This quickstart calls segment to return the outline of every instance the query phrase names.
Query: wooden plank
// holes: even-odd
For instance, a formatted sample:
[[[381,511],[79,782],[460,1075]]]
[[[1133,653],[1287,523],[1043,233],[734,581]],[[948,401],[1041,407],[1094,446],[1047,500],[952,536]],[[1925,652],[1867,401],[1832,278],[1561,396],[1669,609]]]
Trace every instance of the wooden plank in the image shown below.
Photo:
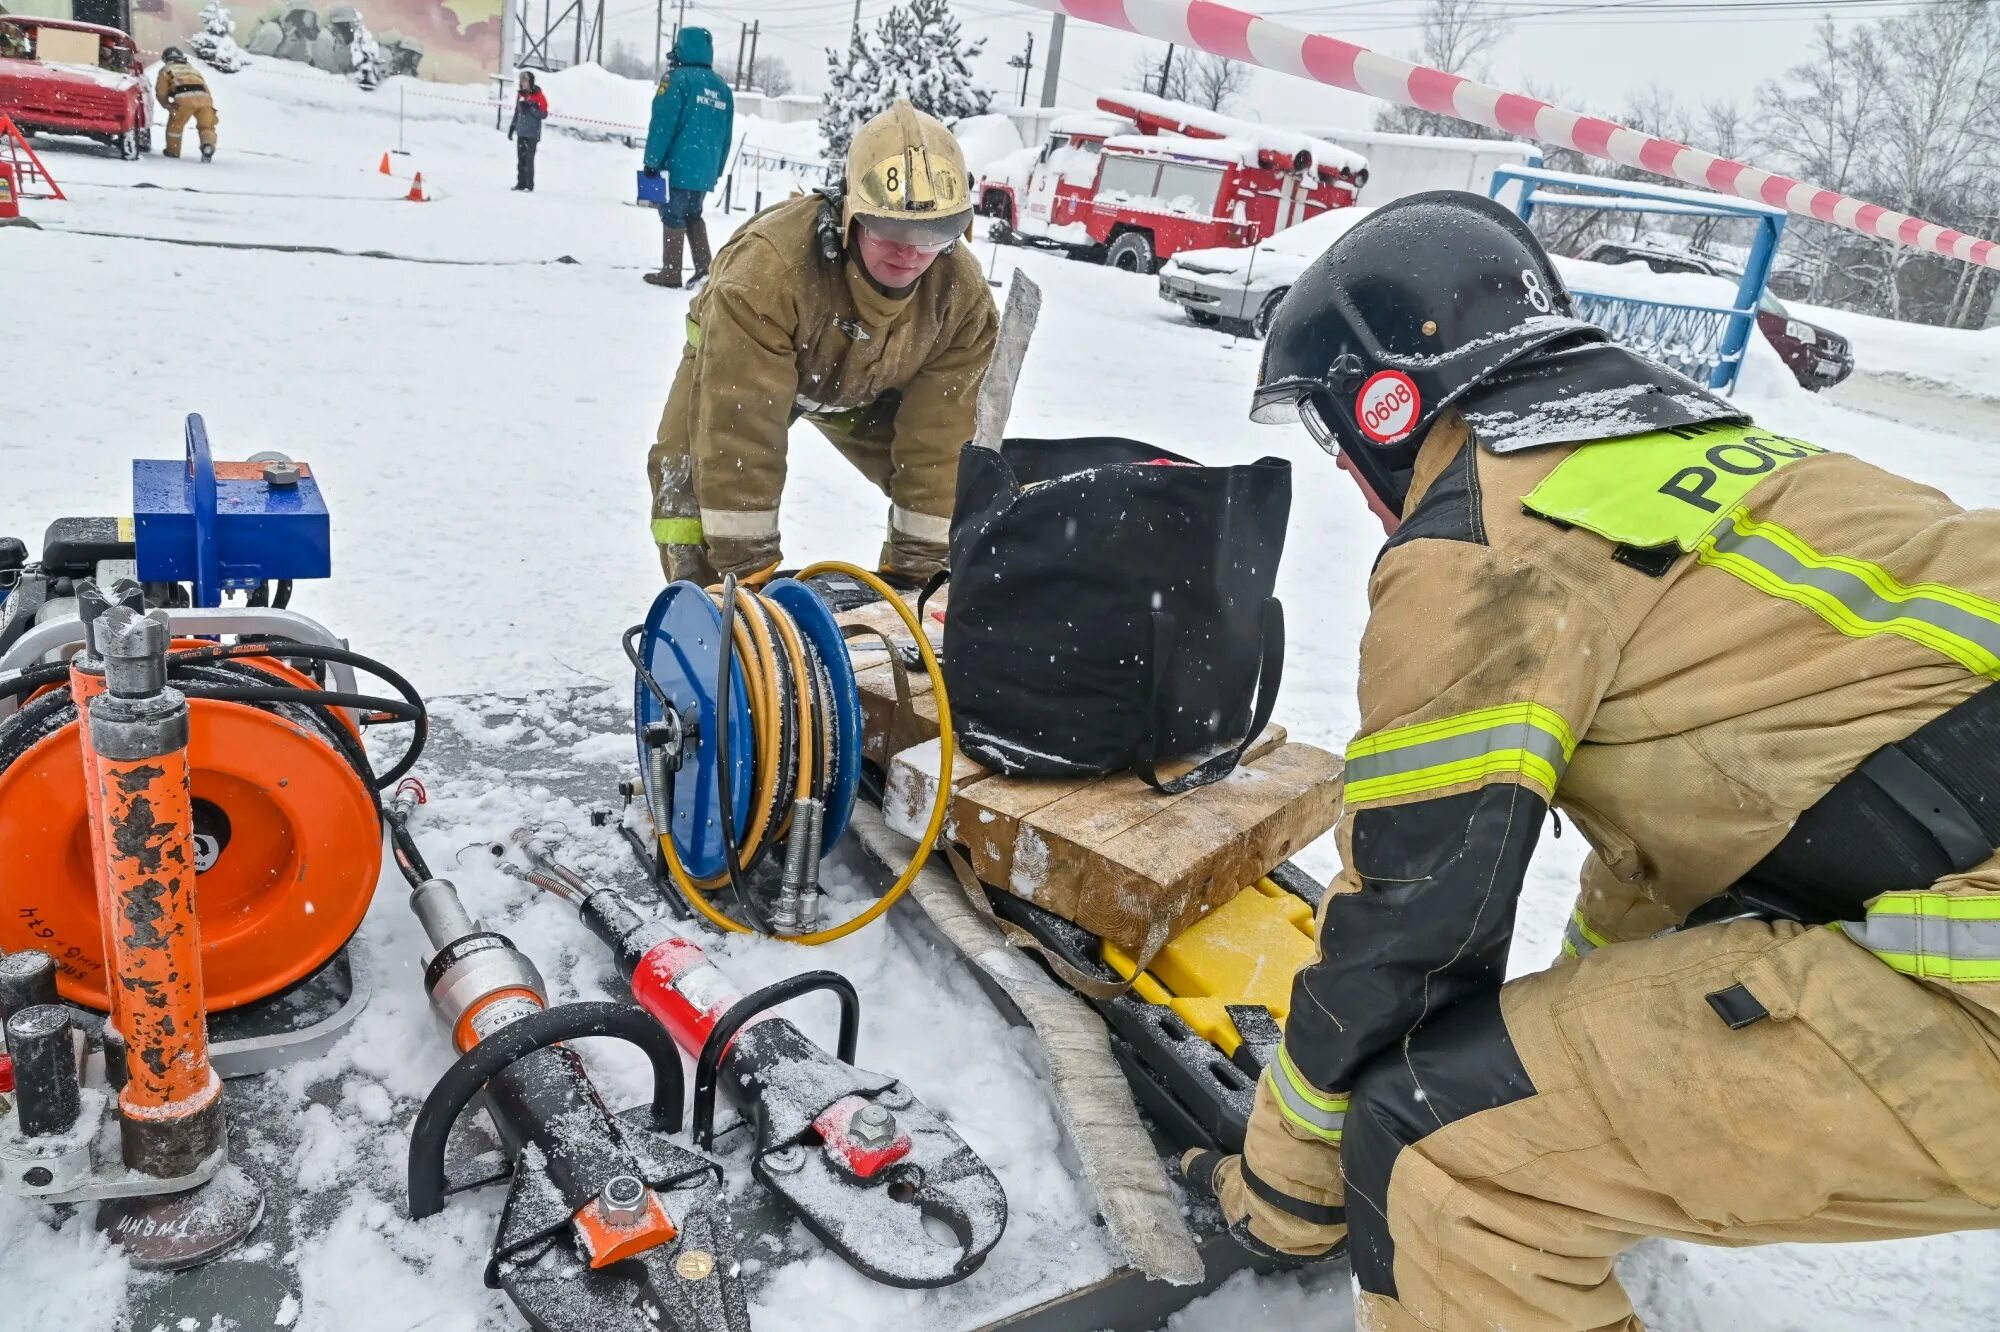
[[[942,753],[942,739],[935,738],[899,751],[889,765],[882,807],[886,826],[904,836],[918,840],[926,829],[937,794]],[[990,775],[988,769],[961,753],[954,752],[950,787],[953,793]],[[943,836],[957,841],[954,818],[948,808]]]
[[[1006,887],[1014,880],[1017,849],[1027,852],[1020,885],[1025,887],[1044,878],[1047,843],[1038,832],[1023,838],[1023,827],[1031,818],[1076,800],[1075,827],[1060,822],[1055,830],[1087,845],[1097,839],[1086,828],[1093,818],[1119,832],[1153,814],[1174,797],[1163,796],[1133,774],[1084,778],[1018,778],[995,775],[963,791],[955,801],[954,819],[972,864],[982,881]],[[1248,763],[1286,742],[1286,729],[1273,723],[1245,752]],[[1036,897],[1039,905],[1060,910]]]
[[[1098,789],[1124,779],[1114,778],[1021,817],[1007,852],[984,851],[987,863],[1004,863],[1007,874],[981,877],[1082,925],[1135,954],[1173,935],[1332,827],[1338,816],[1340,759],[1311,745],[1287,743],[1267,753],[1224,781],[1167,801],[1155,796],[1152,816],[1121,826],[1132,810]],[[956,804],[977,806],[1003,779],[991,778],[963,789]],[[958,815],[959,833],[974,847],[986,840],[993,825],[977,825]],[[1079,809],[1062,812],[1074,800]]]

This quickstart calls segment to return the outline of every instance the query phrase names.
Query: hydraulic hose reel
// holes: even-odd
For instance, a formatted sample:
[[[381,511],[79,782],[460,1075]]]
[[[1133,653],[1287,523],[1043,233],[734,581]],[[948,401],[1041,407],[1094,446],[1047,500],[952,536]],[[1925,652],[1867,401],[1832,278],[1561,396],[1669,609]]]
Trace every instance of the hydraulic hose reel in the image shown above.
[[[275,456],[245,463],[213,462],[199,416],[190,416],[182,461],[135,461],[132,519],[60,519],[51,529],[39,562],[24,569],[0,615],[0,951],[41,950],[55,959],[62,998],[100,1010],[111,1009],[79,711],[102,680],[84,669],[89,618],[106,601],[165,612],[173,634],[165,682],[188,697],[193,839],[207,1011],[236,1010],[287,991],[332,963],[359,926],[380,877],[382,837],[377,789],[407,773],[425,731],[421,700],[395,673],[343,648],[327,629],[287,608],[293,579],[325,577],[329,570],[327,512],[309,468]],[[408,753],[378,778],[361,742],[365,725],[383,720],[416,724]],[[389,682],[400,698],[374,698],[355,691],[354,668]],[[228,592],[242,593],[243,605],[221,605]]]
[[[863,913],[825,930],[819,926],[818,866],[846,830],[862,780],[862,714],[860,694],[841,626],[810,580],[835,573],[871,589],[895,608],[913,637],[940,704],[949,765],[950,724],[941,673],[918,621],[894,591],[874,575],[849,564],[824,563],[753,589],[728,576],[717,590],[682,581],[659,594],[643,623],[627,632],[625,649],[635,668],[634,729],[643,787],[658,839],[662,875],[699,914],[724,930],[759,932],[814,944],[843,936],[874,920],[906,890],[942,827],[946,803],[941,796],[918,854],[894,887]],[[748,925],[713,906],[709,894],[729,889]]]

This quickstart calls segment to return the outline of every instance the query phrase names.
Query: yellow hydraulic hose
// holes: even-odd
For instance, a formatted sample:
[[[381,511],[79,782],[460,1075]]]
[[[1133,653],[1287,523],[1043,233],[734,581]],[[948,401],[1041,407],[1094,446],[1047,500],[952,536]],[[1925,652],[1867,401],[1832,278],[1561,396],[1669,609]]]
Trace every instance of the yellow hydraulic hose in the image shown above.
[[[920,621],[895,591],[874,574],[846,562],[826,561],[807,567],[796,576],[801,581],[823,573],[836,573],[855,579],[878,593],[895,611],[913,637],[932,685],[940,731],[940,774],[950,774],[954,761],[953,731],[948,696],[940,668]],[[750,651],[737,653],[751,682],[751,697],[766,704],[760,715],[772,719],[772,724],[754,726],[760,775],[775,786],[777,765],[776,688],[769,671],[775,666],[769,654],[774,649],[757,606],[750,605],[736,623],[753,645]],[[866,910],[840,925],[807,935],[775,936],[804,945],[824,944],[859,931],[886,912],[907,890],[928,859],[943,828],[952,794],[947,778],[939,782],[927,827],[910,861],[890,890]],[[692,906],[711,923],[730,933],[754,932],[714,907],[689,875],[680,860],[670,830],[661,829],[659,835],[670,877]],[[780,616],[775,616],[788,655],[797,640]],[[802,727],[801,768],[809,761],[810,727]],[[762,826],[762,800],[752,814],[759,830]],[[743,630],[746,619],[756,627]]]

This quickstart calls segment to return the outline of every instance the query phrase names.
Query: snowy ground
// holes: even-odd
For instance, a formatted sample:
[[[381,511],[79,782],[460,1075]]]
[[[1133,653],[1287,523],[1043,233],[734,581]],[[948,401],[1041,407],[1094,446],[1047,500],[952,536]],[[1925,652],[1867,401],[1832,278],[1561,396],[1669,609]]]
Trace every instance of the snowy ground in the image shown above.
[[[178,457],[182,414],[200,410],[223,457],[277,447],[313,463],[334,511],[337,579],[301,591],[299,605],[438,696],[603,683],[598,728],[579,730],[532,711],[498,731],[485,713],[439,705],[442,721],[478,743],[545,745],[553,755],[606,757],[622,722],[616,634],[639,617],[658,585],[641,465],[680,345],[686,299],[639,283],[658,256],[657,220],[629,203],[635,152],[554,134],[541,148],[539,192],[511,194],[512,150],[483,109],[409,98],[400,180],[375,174],[398,135],[396,84],[370,96],[326,75],[262,67],[216,81],[223,147],[216,163],[114,160],[85,147],[44,147],[72,202],[28,204],[44,231],[0,230],[1,529],[33,538],[52,516],[118,510],[133,456]],[[1216,463],[1279,453],[1296,462],[1294,518],[1281,586],[1293,632],[1282,718],[1296,737],[1339,748],[1352,730],[1355,653],[1366,573],[1379,540],[1353,494],[1302,432],[1249,426],[1243,418],[1258,347],[1190,326],[1147,279],[980,243],[999,279],[1019,265],[1044,286],[1046,304],[1011,426],[1019,434],[1124,433]],[[330,1246],[299,1258],[307,1329],[511,1327],[511,1313],[477,1282],[492,1213],[467,1206],[419,1227],[396,1219],[392,1167],[404,1138],[395,1107],[425,1088],[444,1063],[411,970],[416,934],[391,883],[364,931],[382,969],[377,1001],[352,1040],[287,1085],[334,1087],[296,1168],[302,1189],[362,1181]],[[1106,1269],[1087,1194],[1062,1165],[1031,1044],[906,929],[875,929],[813,957],[855,976],[875,1025],[863,1035],[931,1103],[947,1109],[1003,1175],[1016,1205],[1015,1227],[981,1278],[1015,1294]],[[1967,1328],[2000,1326],[2000,1243],[1981,1235],[1837,1249],[1718,1250],[1642,1245],[1623,1270],[1651,1326],[1679,1332],[1726,1328],[1872,1332],[1886,1325]],[[1873,417],[1799,391],[1763,348],[1741,394],[1768,424],[1909,472],[1971,503],[2000,503],[2000,454],[1972,416]],[[124,1271],[76,1222],[52,1232],[32,1209],[0,1203],[1,1329],[113,1326]],[[884,503],[807,428],[797,434],[785,514],[788,559],[874,557]],[[594,947],[553,907],[478,865],[456,873],[474,902],[535,953],[563,997],[609,993]],[[765,1328],[906,1326],[920,1302],[866,1285],[828,1258],[786,1278],[758,1310]],[[1347,1328],[1344,1293],[1247,1278],[1169,1324],[1174,1332],[1271,1325]],[[501,834],[521,819],[580,816],[531,787],[492,791],[477,776],[441,781],[427,845],[435,852]],[[1555,953],[1581,846],[1546,840],[1521,912],[1514,967],[1530,970]],[[800,965],[785,947],[750,941],[723,949],[747,986]],[[641,1094],[635,1068],[593,1051],[605,1081],[629,1103]],[[1990,348],[1952,343],[1947,354],[1990,367]],[[415,168],[436,201],[401,202]],[[1334,864],[1324,845],[1303,857],[1320,874]],[[1915,344],[1898,366],[1940,354]]]

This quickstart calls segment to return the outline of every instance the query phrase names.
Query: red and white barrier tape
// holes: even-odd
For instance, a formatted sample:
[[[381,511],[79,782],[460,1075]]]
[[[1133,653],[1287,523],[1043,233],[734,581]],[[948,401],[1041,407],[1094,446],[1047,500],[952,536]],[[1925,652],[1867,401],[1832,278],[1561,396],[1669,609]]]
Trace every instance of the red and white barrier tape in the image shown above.
[[[1564,145],[1589,155],[1786,210],[1791,213],[1950,258],[2000,269],[2000,244],[1604,120],[1558,108],[1534,98],[1481,85],[1460,76],[1386,56],[1335,37],[1311,33],[1210,0],[1020,0],[1024,4],[1215,54],[1229,59],[1494,128],[1519,137]]]

